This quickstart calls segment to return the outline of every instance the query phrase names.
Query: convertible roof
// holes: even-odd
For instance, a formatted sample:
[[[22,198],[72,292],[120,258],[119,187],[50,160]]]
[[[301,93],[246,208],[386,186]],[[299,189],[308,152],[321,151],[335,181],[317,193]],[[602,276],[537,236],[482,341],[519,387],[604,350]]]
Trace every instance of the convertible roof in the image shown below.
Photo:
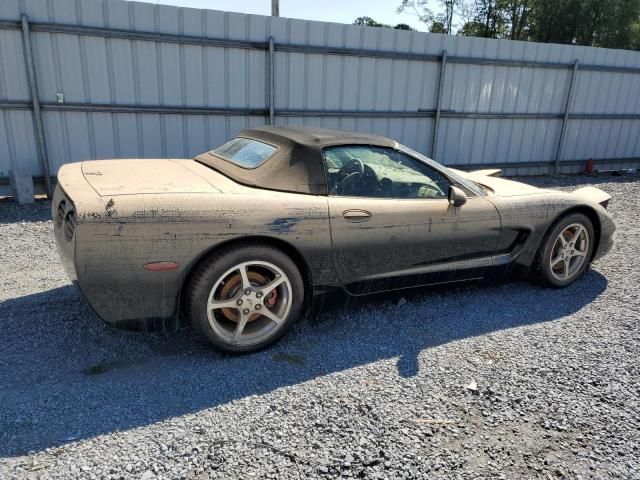
[[[284,127],[266,126],[253,129],[245,129],[239,133],[239,137],[252,138],[278,147],[276,153],[256,168],[245,168],[209,152],[199,155],[196,159],[208,165],[236,181],[246,185],[275,190],[320,195],[327,194],[327,185],[322,156],[322,148],[340,145],[368,145],[394,148],[398,143],[385,137],[353,132],[349,132],[313,127],[290,126]]]

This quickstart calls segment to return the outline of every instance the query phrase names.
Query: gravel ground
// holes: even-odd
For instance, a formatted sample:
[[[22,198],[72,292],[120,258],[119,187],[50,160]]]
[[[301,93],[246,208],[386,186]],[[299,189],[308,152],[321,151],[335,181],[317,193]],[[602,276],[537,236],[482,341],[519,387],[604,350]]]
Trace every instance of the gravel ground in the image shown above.
[[[56,253],[47,203],[21,207],[8,200],[0,201],[0,458],[0,478],[325,478],[338,476],[376,478],[640,478],[640,312],[640,210],[640,175],[522,179],[535,184],[565,188],[594,184],[614,195],[610,207],[618,226],[615,248],[578,282],[564,290],[545,290],[524,282],[415,291],[349,302],[336,296],[323,297],[324,308],[316,318],[302,322],[278,345],[261,353],[240,357],[223,356],[209,350],[184,330],[171,335],[113,331],[95,318],[66,279]]]

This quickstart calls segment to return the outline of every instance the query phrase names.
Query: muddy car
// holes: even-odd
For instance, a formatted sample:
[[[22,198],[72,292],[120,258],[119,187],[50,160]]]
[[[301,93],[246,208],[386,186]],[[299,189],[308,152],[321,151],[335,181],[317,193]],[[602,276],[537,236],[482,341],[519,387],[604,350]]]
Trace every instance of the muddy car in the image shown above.
[[[496,177],[498,170],[463,172],[447,168],[392,140],[378,136],[305,127],[265,127],[245,130],[225,144],[191,159],[157,159],[89,161],[64,165],[59,172],[52,208],[58,251],[70,277],[76,283],[97,315],[114,326],[146,325],[155,321],[188,321],[218,349],[229,352],[247,352],[265,347],[280,339],[311,304],[315,295],[338,287],[352,296],[411,287],[483,279],[518,271],[549,287],[565,287],[578,279],[592,261],[609,251],[615,226],[606,208],[611,196],[591,186],[569,193],[538,188]]]

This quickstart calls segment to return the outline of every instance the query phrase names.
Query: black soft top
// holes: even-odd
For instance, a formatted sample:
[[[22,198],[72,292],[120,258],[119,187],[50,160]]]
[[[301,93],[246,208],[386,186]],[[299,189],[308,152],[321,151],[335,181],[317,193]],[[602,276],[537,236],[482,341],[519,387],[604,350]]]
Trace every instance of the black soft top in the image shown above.
[[[277,147],[277,151],[257,168],[245,168],[222,157],[209,152],[200,155],[195,158],[241,184],[273,190],[320,195],[327,195],[327,185],[322,156],[322,148],[340,145],[367,145],[394,148],[398,143],[385,137],[353,132],[349,132],[313,127],[290,126],[284,127],[266,126],[242,131],[237,136],[259,140]]]

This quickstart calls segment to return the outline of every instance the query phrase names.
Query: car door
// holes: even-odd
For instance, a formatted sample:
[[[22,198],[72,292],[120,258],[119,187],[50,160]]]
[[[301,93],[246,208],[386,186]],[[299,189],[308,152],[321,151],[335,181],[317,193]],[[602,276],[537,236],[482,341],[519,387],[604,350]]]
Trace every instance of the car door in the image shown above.
[[[342,285],[351,293],[355,294],[480,277],[482,268],[495,251],[500,231],[500,219],[496,208],[481,195],[467,190],[468,201],[460,207],[450,205],[447,196],[449,188],[454,182],[442,172],[411,156],[397,150],[371,146],[351,145],[327,148],[323,152],[328,184],[333,256],[337,273]]]

